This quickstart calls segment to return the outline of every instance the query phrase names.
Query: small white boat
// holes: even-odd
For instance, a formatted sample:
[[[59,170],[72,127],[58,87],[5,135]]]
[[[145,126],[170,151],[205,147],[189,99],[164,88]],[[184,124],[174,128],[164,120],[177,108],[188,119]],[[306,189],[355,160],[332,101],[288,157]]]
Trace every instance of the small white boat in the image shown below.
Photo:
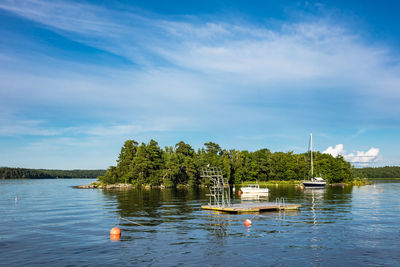
[[[267,188],[260,188],[258,184],[250,184],[244,187],[241,187],[240,190],[242,193],[243,194],[265,194],[269,193],[269,189]]]

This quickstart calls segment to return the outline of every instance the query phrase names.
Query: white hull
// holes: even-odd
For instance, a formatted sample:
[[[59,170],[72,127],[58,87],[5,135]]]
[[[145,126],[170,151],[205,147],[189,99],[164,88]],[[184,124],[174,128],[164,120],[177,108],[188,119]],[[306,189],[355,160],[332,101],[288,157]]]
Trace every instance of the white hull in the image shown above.
[[[242,193],[245,194],[268,194],[269,192],[268,188],[261,188],[256,190],[248,189],[241,188]]]
[[[245,187],[241,187],[240,191],[241,190],[243,194],[267,194],[269,193],[269,189],[267,188],[259,188],[258,184],[256,185],[250,185]]]
[[[326,182],[324,181],[304,181],[302,184],[306,187],[326,187]]]

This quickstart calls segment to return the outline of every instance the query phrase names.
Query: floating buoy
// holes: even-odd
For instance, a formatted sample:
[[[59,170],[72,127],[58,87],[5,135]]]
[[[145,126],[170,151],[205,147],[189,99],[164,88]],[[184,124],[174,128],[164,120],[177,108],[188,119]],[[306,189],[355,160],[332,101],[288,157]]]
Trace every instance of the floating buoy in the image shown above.
[[[117,227],[115,227],[111,229],[110,234],[110,239],[113,240],[119,240],[121,235],[121,230]]]
[[[115,227],[111,229],[110,234],[113,235],[120,235],[121,234],[121,230],[117,227]]]
[[[252,223],[250,219],[246,219],[244,222],[244,226],[247,227],[251,226]]]

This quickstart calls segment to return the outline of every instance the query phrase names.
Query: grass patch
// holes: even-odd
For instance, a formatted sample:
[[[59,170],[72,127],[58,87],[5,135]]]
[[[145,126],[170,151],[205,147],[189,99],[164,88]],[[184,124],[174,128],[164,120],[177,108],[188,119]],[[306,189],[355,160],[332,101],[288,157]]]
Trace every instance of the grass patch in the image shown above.
[[[274,185],[278,184],[291,185],[300,184],[303,182],[300,180],[289,180],[285,181],[277,180],[271,180],[267,181],[257,181],[259,182],[253,181],[247,181],[243,182],[240,184],[238,185],[245,186],[246,186],[250,184],[257,184],[261,186]]]
[[[347,184],[352,185],[359,186],[368,185],[372,184],[372,182],[367,180],[368,179],[360,178],[355,178],[353,181],[349,182],[347,182]]]

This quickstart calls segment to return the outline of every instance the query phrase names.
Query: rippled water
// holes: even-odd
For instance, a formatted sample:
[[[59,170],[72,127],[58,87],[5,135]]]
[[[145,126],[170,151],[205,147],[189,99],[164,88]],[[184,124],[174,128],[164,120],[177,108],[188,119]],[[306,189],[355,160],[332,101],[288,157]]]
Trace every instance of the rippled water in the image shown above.
[[[358,266],[375,265],[400,265],[400,254],[398,250],[400,239],[400,183],[379,183],[374,186],[354,187],[329,187],[325,190],[308,191],[292,186],[271,187],[270,201],[284,196],[287,202],[303,204],[299,212],[264,213],[252,219],[253,223],[249,228],[243,227],[243,220],[254,215],[233,215],[202,211],[200,206],[207,203],[206,190],[145,190],[111,191],[73,189],[73,185],[90,183],[88,179],[55,179],[51,180],[0,180],[0,265],[9,266],[37,265],[64,266],[95,266],[140,265],[167,266],[188,265],[197,266],[242,265],[311,266],[354,265]],[[123,232],[120,241],[110,241],[109,232],[113,226],[119,226]],[[119,220],[120,216],[132,221]]]

